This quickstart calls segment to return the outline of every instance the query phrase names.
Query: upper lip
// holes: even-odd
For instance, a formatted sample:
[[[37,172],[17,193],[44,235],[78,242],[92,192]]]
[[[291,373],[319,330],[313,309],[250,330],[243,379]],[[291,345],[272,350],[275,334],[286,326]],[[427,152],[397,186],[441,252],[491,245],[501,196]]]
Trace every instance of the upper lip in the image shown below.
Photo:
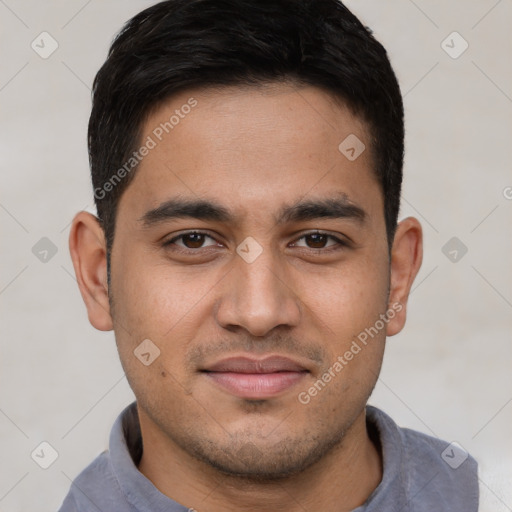
[[[283,356],[272,356],[260,359],[241,356],[243,357],[231,357],[223,359],[207,367],[202,371],[213,372],[229,372],[236,373],[259,374],[282,372],[301,372],[308,371],[306,367],[293,360]]]

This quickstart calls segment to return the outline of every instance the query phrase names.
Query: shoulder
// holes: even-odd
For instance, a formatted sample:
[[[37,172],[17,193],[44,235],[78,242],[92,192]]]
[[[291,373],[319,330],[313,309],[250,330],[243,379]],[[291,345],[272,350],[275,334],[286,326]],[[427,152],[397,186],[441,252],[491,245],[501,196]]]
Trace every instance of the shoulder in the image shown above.
[[[119,485],[112,468],[109,451],[104,451],[95,459],[74,479],[61,507],[58,512],[77,512],[88,511],[92,509],[109,510],[109,512],[117,512],[119,504],[124,504],[123,510],[130,510],[121,492]]]
[[[408,505],[407,509],[419,512],[435,509],[449,510],[453,512],[476,512],[478,508],[479,493],[478,486],[478,466],[475,459],[456,443],[451,443],[411,429],[399,427],[391,418],[381,411],[372,407],[368,412],[369,418],[375,422],[380,434],[384,456],[391,451],[400,453],[395,459],[398,463],[393,470],[398,473],[403,486],[403,494]]]
[[[457,443],[445,441],[404,427],[402,431],[405,448],[405,461],[413,476],[423,477],[423,482],[427,476],[432,479],[431,488],[455,503],[465,502],[469,505],[474,504],[477,511],[478,495],[478,465],[475,459]],[[464,508],[469,512],[472,508]]]

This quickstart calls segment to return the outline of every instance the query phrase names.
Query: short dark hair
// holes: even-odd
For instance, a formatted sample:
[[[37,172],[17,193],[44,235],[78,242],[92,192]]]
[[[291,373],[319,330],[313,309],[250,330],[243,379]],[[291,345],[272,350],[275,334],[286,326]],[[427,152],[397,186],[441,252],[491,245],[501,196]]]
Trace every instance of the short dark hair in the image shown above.
[[[122,194],[135,174],[136,165],[126,173],[126,163],[139,145],[144,121],[149,112],[176,93],[195,87],[257,85],[282,81],[319,87],[341,101],[367,124],[375,175],[383,191],[385,220],[389,246],[391,247],[397,223],[402,177],[404,138],[403,103],[398,83],[384,48],[350,11],[339,0],[167,0],[146,9],[128,21],[112,43],[107,59],[95,77],[93,88],[93,103],[88,132],[88,146],[92,179],[98,216],[105,233],[108,258],[113,243],[117,204]],[[123,179],[111,180],[124,164]]]

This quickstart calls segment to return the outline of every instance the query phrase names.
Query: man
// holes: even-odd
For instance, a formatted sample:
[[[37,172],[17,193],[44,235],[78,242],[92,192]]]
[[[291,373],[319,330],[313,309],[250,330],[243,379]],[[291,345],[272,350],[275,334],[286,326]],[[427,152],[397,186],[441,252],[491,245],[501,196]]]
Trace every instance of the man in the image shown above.
[[[114,330],[122,365],[137,400],[119,416],[112,430],[109,448],[76,478],[60,511],[306,511],[477,511],[477,462],[454,445],[396,425],[383,411],[365,406],[379,375],[386,339],[404,328],[408,295],[422,259],[422,228],[414,217],[397,222],[402,174],[404,129],[401,93],[384,49],[347,9],[335,0],[172,0],[152,6],[129,21],[112,45],[109,56],[95,79],[89,134],[90,161],[98,218],[82,211],[74,218],[69,247],[91,324],[100,330]],[[445,452],[463,462],[455,468],[442,459]]]

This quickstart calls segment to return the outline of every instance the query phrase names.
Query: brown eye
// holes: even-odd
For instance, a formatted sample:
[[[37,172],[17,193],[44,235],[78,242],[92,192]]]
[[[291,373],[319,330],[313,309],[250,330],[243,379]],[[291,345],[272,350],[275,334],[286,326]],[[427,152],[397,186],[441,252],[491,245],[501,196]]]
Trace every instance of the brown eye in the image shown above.
[[[307,242],[309,247],[314,248],[324,248],[329,238],[327,235],[315,233],[313,234],[307,235],[304,237]]]
[[[326,233],[316,232],[312,232],[304,235],[297,240],[293,245],[297,247],[309,248],[314,250],[319,249],[336,249],[336,247],[341,248],[347,245],[346,243],[334,236]]]
[[[203,244],[205,239],[205,235],[198,233],[189,233],[191,234],[182,235],[182,240],[185,247],[193,249],[196,248],[200,248]]]
[[[205,233],[197,232],[191,232],[187,233],[183,233],[173,238],[164,244],[165,247],[172,248],[184,250],[189,249],[191,250],[204,248],[217,245],[215,239]]]

